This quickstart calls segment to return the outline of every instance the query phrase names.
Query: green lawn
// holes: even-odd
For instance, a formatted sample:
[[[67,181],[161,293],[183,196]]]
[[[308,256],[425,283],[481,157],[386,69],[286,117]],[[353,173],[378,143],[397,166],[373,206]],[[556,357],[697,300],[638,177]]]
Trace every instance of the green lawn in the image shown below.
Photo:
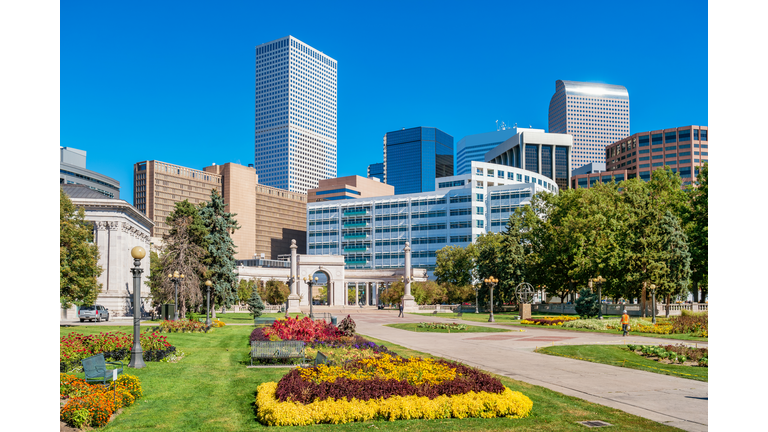
[[[146,368],[137,370],[127,369],[125,373],[139,376],[145,396],[126,409],[103,429],[108,432],[147,429],[162,431],[235,431],[268,430],[289,431],[328,430],[356,431],[385,430],[418,432],[425,431],[478,431],[501,430],[536,431],[584,431],[584,427],[574,422],[588,420],[602,420],[617,425],[616,430],[637,431],[671,431],[676,429],[611,408],[605,407],[504,377],[499,377],[505,385],[514,390],[521,391],[534,401],[532,417],[524,419],[470,419],[379,421],[338,425],[317,425],[309,427],[291,427],[267,428],[255,421],[254,404],[256,388],[262,382],[279,380],[288,368],[248,368],[248,336],[252,328],[248,326],[226,326],[205,334],[168,334],[168,340],[188,355],[178,364],[148,362]],[[85,334],[104,332],[106,328],[99,326],[60,328],[61,335],[74,331]],[[369,338],[402,355],[410,356],[423,354],[396,345]],[[131,326],[111,327],[107,331],[131,332]]]
[[[666,334],[644,333],[631,331],[627,337],[635,336],[664,339],[708,342],[708,338],[692,336],[691,334]],[[521,327],[527,327],[538,328],[548,330],[576,331],[579,332],[589,332],[613,334],[619,334],[622,332],[618,330],[598,330],[575,328],[567,328],[559,326],[551,326],[547,327],[539,325],[514,323],[509,323],[509,325],[513,325]]]
[[[247,312],[230,312],[228,313],[217,313],[216,318],[227,324],[254,324],[253,316]],[[262,313],[261,317],[268,318],[284,318],[285,314],[283,313]],[[301,318],[307,316],[301,313],[291,313],[290,316],[295,318],[297,317]]]
[[[404,323],[402,324],[387,324],[387,326],[409,331],[418,332],[448,333],[463,333],[486,332],[508,332],[512,330],[468,325],[466,329],[462,330],[434,328],[420,328],[417,323]]]
[[[602,345],[565,345],[540,348],[536,352],[553,355],[561,356],[599,363],[642,370],[662,374],[708,382],[708,368],[702,367],[675,365],[660,363],[629,351],[626,346]]]

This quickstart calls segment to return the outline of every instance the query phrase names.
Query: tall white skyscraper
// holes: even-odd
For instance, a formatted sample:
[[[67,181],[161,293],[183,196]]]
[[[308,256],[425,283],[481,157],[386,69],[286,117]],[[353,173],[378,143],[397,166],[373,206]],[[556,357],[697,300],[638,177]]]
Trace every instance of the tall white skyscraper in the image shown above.
[[[630,135],[630,109],[628,92],[625,87],[617,85],[557,80],[556,85],[556,93],[552,96],[549,108],[549,132],[573,135],[573,142],[571,162],[571,171],[592,162],[605,163],[605,147]]]
[[[306,193],[308,189],[318,187],[318,180],[337,177],[337,61],[291,36],[256,46],[255,165],[260,183],[292,191]]]

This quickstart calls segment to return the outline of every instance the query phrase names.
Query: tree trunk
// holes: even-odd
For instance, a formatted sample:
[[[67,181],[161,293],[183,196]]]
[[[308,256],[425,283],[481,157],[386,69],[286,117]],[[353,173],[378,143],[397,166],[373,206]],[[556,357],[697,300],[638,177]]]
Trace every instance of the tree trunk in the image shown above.
[[[669,318],[670,314],[670,294],[667,294],[666,299],[666,318]]]
[[[693,295],[693,303],[698,303],[699,301],[698,282],[693,282],[692,297]]]
[[[641,302],[642,316],[644,319],[646,316],[646,295],[647,297],[646,290],[646,282],[643,282],[643,284],[640,302]]]

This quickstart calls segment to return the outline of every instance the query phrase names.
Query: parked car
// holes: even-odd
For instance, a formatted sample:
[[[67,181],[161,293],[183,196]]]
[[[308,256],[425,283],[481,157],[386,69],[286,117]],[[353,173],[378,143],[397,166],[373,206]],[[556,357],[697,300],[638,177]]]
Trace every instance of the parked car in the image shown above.
[[[103,318],[105,321],[109,321],[109,313],[108,309],[100,305],[94,305],[90,306],[80,306],[78,309],[78,317],[82,323],[87,319],[93,321],[100,322]]]

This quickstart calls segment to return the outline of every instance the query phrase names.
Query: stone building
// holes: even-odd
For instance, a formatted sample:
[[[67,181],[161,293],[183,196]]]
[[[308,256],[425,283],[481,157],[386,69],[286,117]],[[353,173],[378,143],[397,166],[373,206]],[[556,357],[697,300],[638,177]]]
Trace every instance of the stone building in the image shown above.
[[[124,200],[110,198],[83,185],[61,185],[62,189],[70,198],[75,206],[84,208],[86,221],[92,222],[94,231],[94,242],[99,248],[99,264],[103,270],[97,281],[103,285],[95,303],[108,308],[110,313],[110,319],[133,316],[132,294],[133,290],[133,281],[130,269],[134,266],[130,252],[133,247],[140,246],[150,251],[150,231],[154,224],[150,219]],[[141,284],[142,308],[146,313],[151,307],[151,302],[148,297],[150,292],[144,282],[149,278],[149,251],[141,263],[143,270]],[[76,318],[76,306],[67,310],[62,309],[61,318],[72,319]]]

